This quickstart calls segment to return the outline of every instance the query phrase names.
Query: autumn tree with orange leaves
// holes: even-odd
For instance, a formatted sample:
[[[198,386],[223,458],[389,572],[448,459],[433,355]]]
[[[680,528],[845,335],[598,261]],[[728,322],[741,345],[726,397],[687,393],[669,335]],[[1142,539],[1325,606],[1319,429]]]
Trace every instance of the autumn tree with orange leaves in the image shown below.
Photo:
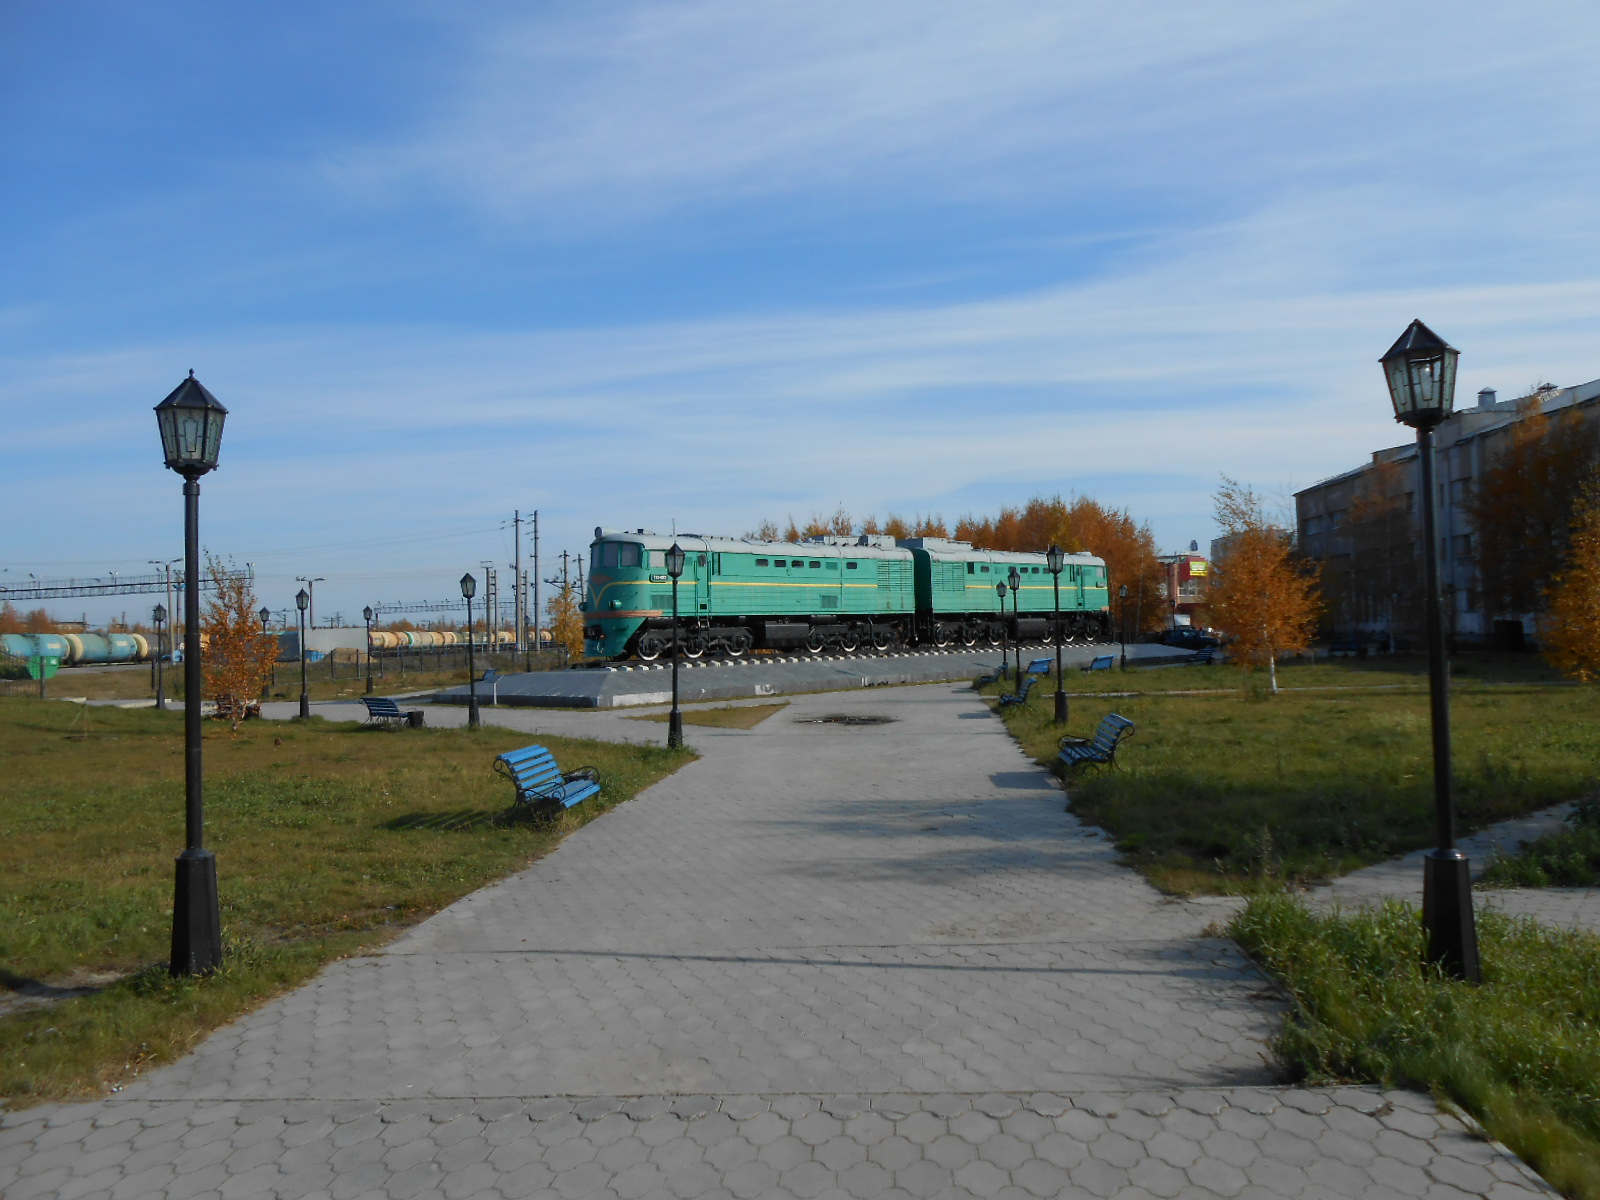
[[[1126,511],[1110,508],[1088,497],[1075,497],[1068,503],[1058,495],[1049,499],[1037,495],[1020,509],[1003,507],[995,518],[965,516],[956,526],[955,536],[979,548],[1036,553],[1055,543],[1068,552],[1088,552],[1106,561],[1111,596],[1116,604],[1119,586],[1126,584],[1129,590],[1125,613],[1115,613],[1120,626],[1137,619],[1144,629],[1160,628],[1166,610],[1161,598],[1165,576],[1149,526],[1136,523]]]
[[[1295,559],[1288,533],[1268,521],[1262,500],[1250,489],[1224,476],[1221,488],[1214,498],[1217,522],[1225,535],[1220,540],[1225,549],[1215,565],[1210,602],[1214,624],[1230,638],[1229,657],[1247,671],[1264,665],[1269,672],[1271,692],[1277,694],[1276,658],[1303,650],[1311,641],[1321,606],[1316,570]]]
[[[1592,473],[1580,490],[1570,534],[1568,565],[1553,580],[1540,630],[1545,658],[1566,676],[1584,683],[1600,678],[1600,477]]]
[[[1574,406],[1548,414],[1542,409],[1555,388],[1543,384],[1518,402],[1518,419],[1496,446],[1465,507],[1474,532],[1483,608],[1497,615],[1540,611],[1552,581],[1567,563],[1574,516],[1573,502],[1600,458],[1600,429]]]
[[[278,638],[261,630],[251,576],[208,554],[207,571],[217,586],[201,615],[203,655],[204,694],[215,701],[217,717],[230,720],[234,729],[256,706],[258,697],[270,676],[279,651]]]

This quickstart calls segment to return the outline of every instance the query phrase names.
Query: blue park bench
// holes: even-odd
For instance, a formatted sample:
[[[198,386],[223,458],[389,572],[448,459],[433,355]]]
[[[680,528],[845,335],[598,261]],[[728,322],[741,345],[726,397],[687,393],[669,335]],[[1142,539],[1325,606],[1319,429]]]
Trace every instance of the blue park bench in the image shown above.
[[[1053,660],[1049,658],[1039,658],[1029,661],[1025,671],[1025,675],[1046,675],[1049,671]]]
[[[1026,704],[1030,692],[1037,682],[1037,677],[1029,675],[1018,692],[1013,694],[1004,694],[999,697],[999,703],[1002,708],[1013,705]]]
[[[423,713],[419,710],[401,710],[393,699],[388,697],[368,697],[362,696],[361,700],[368,710],[368,724],[404,724],[419,728],[423,722]]]
[[[521,749],[506,752],[495,759],[492,769],[511,781],[515,789],[514,806],[526,806],[533,809],[551,806],[569,808],[601,791],[597,770],[592,767],[583,767],[563,774],[549,750],[539,745],[532,745]]]
[[[1182,661],[1182,665],[1211,665],[1214,657],[1214,648],[1207,647],[1196,652]]]
[[[1115,755],[1118,744],[1135,733],[1135,724],[1126,718],[1114,713],[1103,718],[1092,740],[1068,735],[1059,740],[1059,758],[1068,771],[1084,766],[1116,766]]]
[[[1110,671],[1115,663],[1115,656],[1108,655],[1094,657],[1089,664],[1080,669],[1085,673],[1097,671]]]

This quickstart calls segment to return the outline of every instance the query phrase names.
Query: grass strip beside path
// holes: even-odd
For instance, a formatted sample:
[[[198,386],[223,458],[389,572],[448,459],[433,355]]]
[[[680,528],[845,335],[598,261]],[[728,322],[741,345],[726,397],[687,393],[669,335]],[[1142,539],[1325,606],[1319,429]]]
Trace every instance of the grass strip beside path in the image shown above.
[[[1490,864],[1478,882],[1483,886],[1518,888],[1567,887],[1600,887],[1600,799],[1592,798],[1576,806],[1568,821],[1572,827],[1529,841],[1516,856],[1501,858]]]
[[[184,844],[183,714],[98,708],[86,735],[77,706],[0,697],[0,757],[8,766],[0,809],[0,983],[14,990],[39,982],[65,987],[110,978],[117,981],[89,995],[0,1015],[0,1095],[12,1103],[103,1093],[151,1066],[180,1056],[207,1032],[310,977],[328,961],[374,947],[461,897],[542,857],[568,833],[659,780],[693,757],[693,753],[499,730],[391,730],[327,722],[247,722],[235,736],[224,723],[206,723],[206,844],[217,853],[227,964],[204,980],[171,981],[167,975],[174,859]],[[549,821],[495,823],[511,802],[511,786],[490,771],[495,755],[537,739],[567,768],[597,766],[603,793]]]
[[[1319,915],[1288,896],[1254,898],[1229,926],[1229,933],[1291,991],[1295,1006],[1274,1049],[1295,1077],[1315,1082],[1348,1081],[1422,1085],[1463,1108],[1569,1197],[1600,1200],[1600,939],[1591,934],[1557,930],[1488,910],[1478,914],[1483,981],[1479,987],[1456,982],[1421,966],[1424,936],[1415,910],[1394,902],[1381,910]]]
[[[1080,771],[1069,785],[1070,807],[1081,819],[1110,831],[1129,860],[1165,891],[1247,893],[1325,878],[1432,844],[1434,826],[1428,698],[1421,690],[1296,691],[1269,698],[1245,686],[1236,668],[1193,668],[1191,676],[1217,671],[1233,688],[1211,695],[1077,696],[1066,729],[1053,724],[1053,689],[1040,684],[1027,705],[1006,708],[1001,714],[1025,751],[1043,766],[1057,767],[1057,739],[1063,731],[1087,737],[1109,711],[1136,721],[1137,733],[1118,750],[1119,770]],[[1453,730],[1458,809],[1463,829],[1475,829],[1591,793],[1600,751],[1600,689],[1469,678],[1453,682]],[[1290,664],[1279,675],[1289,685],[1341,683],[1358,674],[1389,683],[1380,673]]]

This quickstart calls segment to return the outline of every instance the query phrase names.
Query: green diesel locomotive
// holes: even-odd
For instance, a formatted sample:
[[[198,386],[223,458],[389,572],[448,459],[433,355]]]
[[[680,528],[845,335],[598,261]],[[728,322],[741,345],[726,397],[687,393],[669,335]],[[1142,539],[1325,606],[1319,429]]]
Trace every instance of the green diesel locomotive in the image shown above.
[[[1043,555],[980,550],[967,543],[941,538],[895,539],[885,535],[811,538],[796,544],[682,534],[670,539],[642,530],[620,532],[596,529],[583,612],[588,657],[654,660],[671,651],[673,591],[664,556],[674,541],[686,552],[686,564],[677,588],[683,655],[741,657],[755,649],[810,653],[927,645],[987,645],[1052,638],[1057,586]],[[1104,640],[1110,635],[1106,565],[1096,555],[1067,554],[1058,583],[1062,640]],[[1002,600],[995,585],[1007,581],[1013,566],[1020,573],[1017,593]]]

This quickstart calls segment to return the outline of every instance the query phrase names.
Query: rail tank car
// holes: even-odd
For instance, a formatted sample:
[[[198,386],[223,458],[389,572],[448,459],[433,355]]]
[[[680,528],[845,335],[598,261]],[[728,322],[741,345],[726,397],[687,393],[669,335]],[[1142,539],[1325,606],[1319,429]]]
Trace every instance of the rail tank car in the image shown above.
[[[644,530],[620,532],[597,529],[591,548],[588,592],[582,604],[586,654],[592,657],[658,659],[672,647],[673,588],[664,557],[674,540],[686,553],[685,568],[676,588],[682,653],[690,659],[719,654],[737,658],[757,649],[816,653],[912,645],[997,644],[1004,639],[1051,636],[1056,586],[1043,556],[981,550],[952,539],[920,538],[896,540],[890,536],[818,537],[794,544],[682,534],[670,539]],[[1061,631],[1066,640],[1106,637],[1108,597],[1104,561],[1091,554],[1067,555],[1060,590]],[[1015,612],[1009,596],[1003,608],[996,587],[1016,567],[1020,581]]]

